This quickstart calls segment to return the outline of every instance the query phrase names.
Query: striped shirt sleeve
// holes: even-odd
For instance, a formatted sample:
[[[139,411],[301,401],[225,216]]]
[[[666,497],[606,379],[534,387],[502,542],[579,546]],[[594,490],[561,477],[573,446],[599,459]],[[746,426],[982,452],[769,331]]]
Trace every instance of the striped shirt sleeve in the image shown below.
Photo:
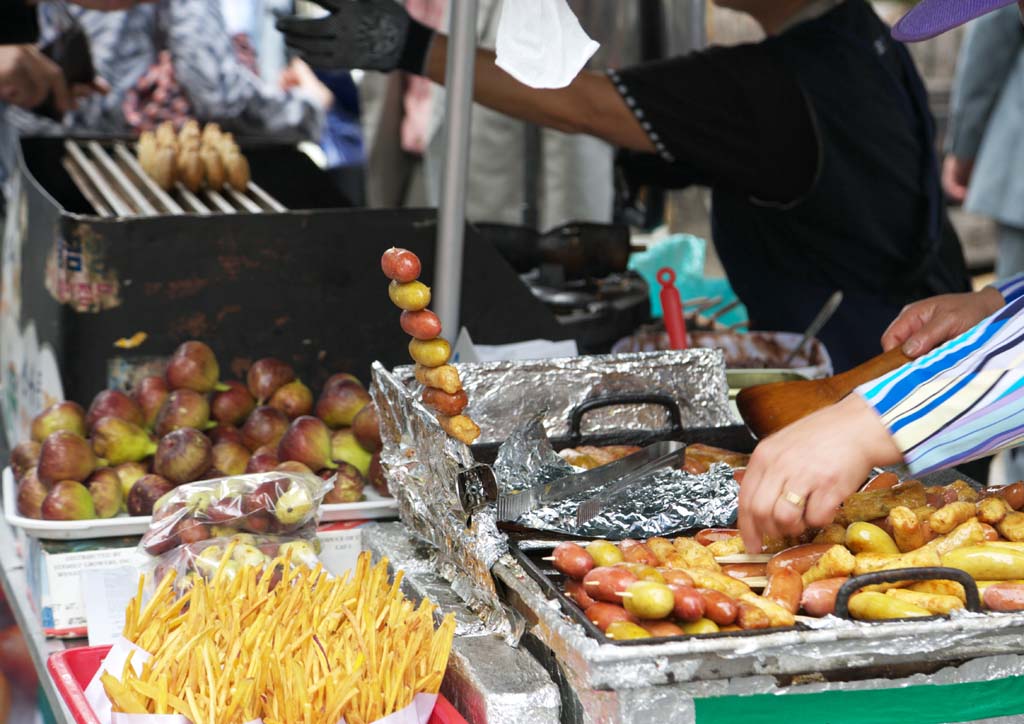
[[[1022,273],[1000,282],[993,285],[1003,296],[1005,300],[1008,304],[1024,295],[1024,273]]]
[[[914,474],[922,474],[966,462],[1024,442],[1024,296],[1019,293],[1008,304],[967,332],[893,372],[859,387],[856,391],[877,411]]]

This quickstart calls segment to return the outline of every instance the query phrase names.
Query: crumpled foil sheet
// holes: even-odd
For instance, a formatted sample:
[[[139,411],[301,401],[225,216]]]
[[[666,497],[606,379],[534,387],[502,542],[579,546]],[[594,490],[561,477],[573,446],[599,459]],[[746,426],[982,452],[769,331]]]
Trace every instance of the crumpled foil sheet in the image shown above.
[[[710,686],[712,681],[739,677],[791,675],[908,663],[926,664],[1018,653],[1024,630],[1024,613],[962,615],[944,620],[869,623],[837,622],[824,630],[792,630],[762,634],[716,638],[694,638],[652,645],[618,646],[599,643],[563,612],[559,603],[549,599],[511,556],[506,556],[492,570],[509,592],[508,598],[532,620],[536,621],[530,632],[555,654],[572,687],[578,691],[646,688],[650,690],[690,681]]]
[[[570,411],[585,400],[613,394],[646,392],[667,394],[679,401],[683,427],[717,427],[735,424],[729,405],[724,360],[721,350],[690,349],[683,351],[670,351],[614,355],[581,356],[572,358],[463,364],[456,364],[470,403],[467,412],[482,429],[481,443],[503,442],[523,422],[542,412],[548,434],[555,438],[568,434]],[[654,405],[607,407],[588,413],[584,420],[584,431],[590,433],[623,430],[657,430],[667,425],[664,408]],[[395,376],[406,382],[413,380],[413,367],[406,366],[394,369]]]
[[[649,538],[697,528],[724,527],[732,524],[737,516],[739,487],[734,478],[732,468],[725,464],[716,464],[707,473],[693,474],[671,469],[664,469],[638,479],[630,488],[611,498],[598,515],[579,527],[575,522],[579,505],[613,484],[607,484],[530,511],[518,519],[517,523],[534,529],[592,538]],[[501,447],[493,468],[502,493],[552,481],[576,470],[552,449],[538,415],[511,434]]]
[[[378,363],[374,363],[372,394],[378,413],[383,444],[381,462],[399,506],[400,518],[410,531],[433,545],[437,551],[437,572],[451,584],[452,589],[480,618],[480,625],[467,625],[465,621],[458,621],[457,634],[462,635],[500,634],[514,645],[522,633],[522,624],[515,613],[505,607],[495,589],[490,567],[507,551],[507,539],[497,530],[494,506],[485,507],[470,518],[462,510],[455,484],[459,471],[476,465],[468,446],[447,436],[434,417],[399,380]]]

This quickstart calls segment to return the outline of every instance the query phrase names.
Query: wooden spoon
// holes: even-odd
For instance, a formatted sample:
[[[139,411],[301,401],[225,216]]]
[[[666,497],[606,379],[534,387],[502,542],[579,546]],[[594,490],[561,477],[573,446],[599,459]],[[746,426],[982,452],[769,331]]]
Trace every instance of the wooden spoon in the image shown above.
[[[763,438],[802,418],[815,411],[840,401],[858,386],[887,373],[909,362],[909,358],[898,347],[843,373],[824,379],[781,382],[753,386],[740,391],[736,400],[741,416],[756,437]]]

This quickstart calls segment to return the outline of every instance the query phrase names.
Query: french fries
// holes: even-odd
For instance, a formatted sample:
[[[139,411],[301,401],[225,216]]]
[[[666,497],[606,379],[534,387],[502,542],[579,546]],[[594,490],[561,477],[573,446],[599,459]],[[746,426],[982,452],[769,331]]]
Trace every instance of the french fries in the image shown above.
[[[196,724],[241,724],[261,717],[265,724],[335,724],[343,718],[350,724],[367,724],[408,706],[416,693],[437,693],[445,673],[456,622],[449,614],[435,630],[435,607],[426,599],[417,607],[400,593],[401,573],[389,582],[387,560],[371,567],[370,554],[364,553],[349,577],[331,577],[320,568],[292,567],[288,556],[276,558],[265,571],[247,566],[232,575],[221,565],[208,583],[200,576],[186,594],[175,601],[172,574],[167,575],[144,608],[140,592],[127,606],[124,637],[153,655],[138,673],[127,663],[120,680],[108,674],[101,678],[115,712],[181,714]]]

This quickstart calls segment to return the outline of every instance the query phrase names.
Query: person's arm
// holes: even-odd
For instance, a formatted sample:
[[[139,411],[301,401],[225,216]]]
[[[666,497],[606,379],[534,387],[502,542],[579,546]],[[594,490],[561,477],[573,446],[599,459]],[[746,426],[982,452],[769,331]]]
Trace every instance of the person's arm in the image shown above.
[[[56,108],[62,114],[73,108],[74,100],[69,90],[63,73],[59,67],[32,45],[0,45],[0,102],[4,102],[29,110],[37,108],[52,94]]]
[[[943,187],[952,199],[962,202],[965,198],[974,162],[981,145],[989,119],[1015,65],[1024,37],[1018,11],[1011,6],[979,18],[969,26],[958,59],[954,78],[950,127],[946,142],[947,156],[943,165]]]

